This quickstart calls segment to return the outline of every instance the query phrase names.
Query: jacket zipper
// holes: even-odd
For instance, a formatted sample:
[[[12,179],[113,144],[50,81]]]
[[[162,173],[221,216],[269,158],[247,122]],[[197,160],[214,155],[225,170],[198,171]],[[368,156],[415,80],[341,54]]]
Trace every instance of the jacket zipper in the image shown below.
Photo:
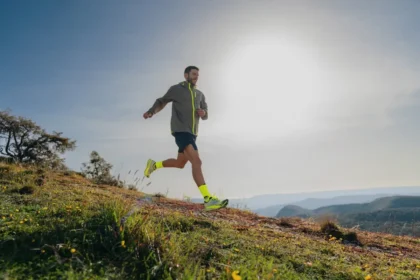
[[[195,105],[193,91],[191,89],[190,83],[188,83],[189,89],[191,94],[192,106],[192,118],[193,122],[192,129],[193,134],[195,135]]]

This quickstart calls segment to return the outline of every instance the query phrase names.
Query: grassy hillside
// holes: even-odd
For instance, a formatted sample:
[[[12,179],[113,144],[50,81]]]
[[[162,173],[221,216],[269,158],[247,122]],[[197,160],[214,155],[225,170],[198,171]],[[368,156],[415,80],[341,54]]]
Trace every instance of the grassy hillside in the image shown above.
[[[0,165],[0,279],[217,279],[420,279],[420,240],[415,238],[399,237],[356,231],[357,236],[344,229],[338,229],[348,236],[352,236],[354,243],[334,238],[335,232],[307,220],[264,218],[250,212],[227,208],[217,212],[204,212],[202,205],[166,198],[159,195],[150,195],[119,188],[93,184],[79,175],[70,172],[52,173],[36,169],[25,169],[14,166]]]

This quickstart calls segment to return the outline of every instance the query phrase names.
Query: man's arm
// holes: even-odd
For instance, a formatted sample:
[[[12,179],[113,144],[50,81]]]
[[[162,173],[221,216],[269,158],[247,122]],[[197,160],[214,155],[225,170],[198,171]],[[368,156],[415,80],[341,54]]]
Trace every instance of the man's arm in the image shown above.
[[[205,115],[200,118],[203,120],[207,120],[208,118],[208,108],[207,103],[206,103],[204,94],[203,93],[203,97],[200,103],[200,108],[205,111]]]
[[[156,99],[156,100],[152,106],[147,112],[148,113],[152,115],[156,114],[157,113],[163,109],[166,105],[168,103],[174,101],[174,94],[175,92],[173,87],[174,86],[170,87],[164,96]]]

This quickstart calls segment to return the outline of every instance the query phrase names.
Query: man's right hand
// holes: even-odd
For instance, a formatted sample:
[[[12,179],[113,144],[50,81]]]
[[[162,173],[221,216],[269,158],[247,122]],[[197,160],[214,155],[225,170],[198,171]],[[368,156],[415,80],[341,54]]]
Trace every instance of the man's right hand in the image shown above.
[[[144,119],[147,119],[152,117],[153,115],[149,112],[145,112],[143,115]]]

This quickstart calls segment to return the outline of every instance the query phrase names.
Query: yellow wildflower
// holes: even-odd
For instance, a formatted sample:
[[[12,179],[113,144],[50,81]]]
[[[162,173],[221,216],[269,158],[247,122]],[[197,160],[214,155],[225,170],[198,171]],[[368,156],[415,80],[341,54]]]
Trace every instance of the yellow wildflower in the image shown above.
[[[69,251],[72,253],[75,253],[76,251],[77,250],[73,248]]]
[[[236,248],[235,247],[234,251],[239,252],[240,252],[240,250]]]
[[[48,210],[48,207],[43,207],[45,208],[41,208],[44,210]]]
[[[20,224],[23,224],[24,222],[25,221],[20,221]]]
[[[241,276],[238,275],[239,271],[237,270],[236,270],[232,272],[232,276],[233,280],[241,280],[242,279]]]
[[[126,246],[125,245],[125,241],[123,241],[125,240],[121,241],[121,246],[125,248]]]
[[[17,212],[19,212],[19,209],[14,210]]]
[[[277,271],[277,269],[273,269],[273,273],[276,273]]]
[[[395,269],[391,267],[389,270],[390,273],[393,274],[395,273]]]
[[[367,275],[365,278],[365,280],[371,280],[372,279],[371,275]]]

